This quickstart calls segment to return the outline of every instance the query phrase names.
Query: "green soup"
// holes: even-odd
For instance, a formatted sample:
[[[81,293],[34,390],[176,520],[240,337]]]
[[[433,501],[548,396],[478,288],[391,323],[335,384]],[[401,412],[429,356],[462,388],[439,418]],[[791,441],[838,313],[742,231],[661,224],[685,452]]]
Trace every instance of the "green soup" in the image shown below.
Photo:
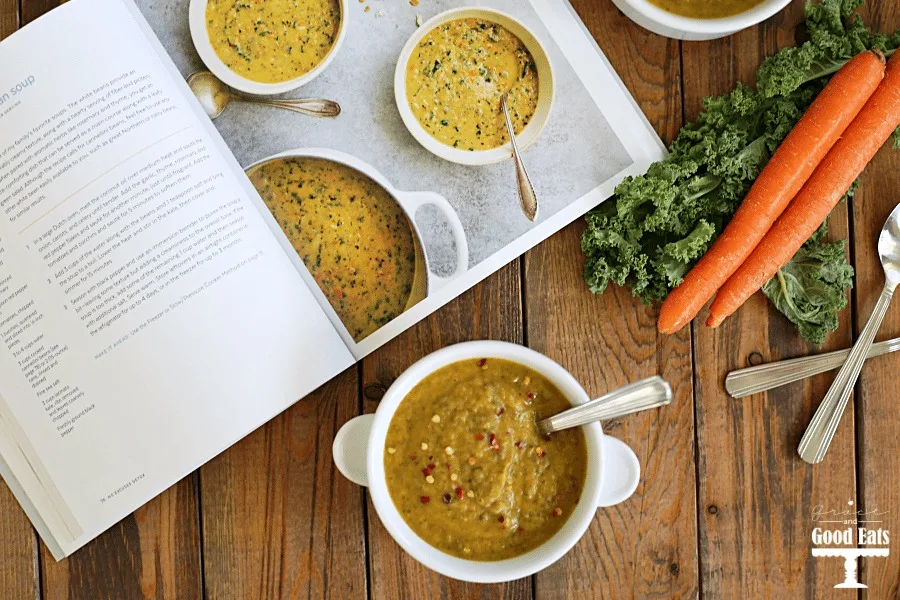
[[[387,485],[392,500],[407,524],[426,542],[448,554],[471,560],[494,561],[518,556],[540,546],[560,530],[575,509],[582,492],[587,470],[587,449],[584,434],[579,427],[544,437],[538,432],[536,421],[571,407],[567,398],[543,375],[523,365],[500,359],[477,359],[453,363],[424,378],[399,405],[387,432],[384,460]]]

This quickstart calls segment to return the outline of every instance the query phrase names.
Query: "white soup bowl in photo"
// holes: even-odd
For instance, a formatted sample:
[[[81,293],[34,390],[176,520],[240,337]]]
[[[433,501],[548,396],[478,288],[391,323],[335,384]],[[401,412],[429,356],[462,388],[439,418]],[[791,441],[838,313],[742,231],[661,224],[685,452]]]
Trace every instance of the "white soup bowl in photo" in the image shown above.
[[[324,59],[311,70],[298,77],[275,83],[267,83],[255,81],[238,74],[227,66],[215,51],[210,40],[206,16],[208,0],[189,0],[189,29],[195,47],[202,61],[211,72],[224,83],[237,90],[251,95],[264,96],[275,95],[290,92],[311,81],[320,74],[331,64],[338,52],[345,36],[349,14],[349,0],[339,0],[341,19],[333,45]]]
[[[646,0],[612,0],[615,5],[630,19],[647,30],[669,38],[691,41],[698,41],[722,38],[762,22],[786,7],[792,0],[764,0],[755,6],[741,13],[728,17],[708,19],[685,17],[666,11]]]
[[[629,498],[636,489],[640,478],[640,467],[635,453],[623,442],[604,435],[599,421],[583,426],[588,456],[586,478],[581,496],[571,516],[556,534],[540,546],[522,555],[500,561],[476,561],[459,558],[443,552],[421,539],[404,520],[392,500],[387,486],[384,464],[385,442],[390,423],[398,407],[410,391],[427,376],[450,364],[469,359],[488,358],[506,359],[526,366],[542,374],[557,387],[574,406],[590,401],[589,396],[575,378],[561,366],[544,355],[520,345],[494,341],[475,341],[453,345],[426,356],[407,369],[387,390],[376,412],[351,419],[341,428],[334,440],[333,457],[338,470],[350,480],[367,488],[381,522],[401,547],[419,562],[439,573],[459,580],[482,583],[506,582],[529,576],[553,564],[574,546],[589,528],[598,508],[615,505]]]
[[[461,19],[475,18],[498,24],[516,36],[529,51],[534,60],[538,81],[538,103],[534,114],[526,127],[515,137],[520,150],[524,150],[536,141],[549,120],[555,93],[553,70],[549,57],[543,45],[529,29],[510,15],[494,9],[474,7],[464,7],[446,11],[431,18],[418,28],[403,47],[398,60],[394,76],[394,91],[396,103],[403,122],[415,139],[425,148],[440,158],[463,165],[478,166],[496,163],[509,159],[512,155],[511,143],[487,150],[466,151],[443,143],[433,137],[418,121],[409,104],[406,85],[407,67],[414,51],[425,36],[436,28],[446,23]]]

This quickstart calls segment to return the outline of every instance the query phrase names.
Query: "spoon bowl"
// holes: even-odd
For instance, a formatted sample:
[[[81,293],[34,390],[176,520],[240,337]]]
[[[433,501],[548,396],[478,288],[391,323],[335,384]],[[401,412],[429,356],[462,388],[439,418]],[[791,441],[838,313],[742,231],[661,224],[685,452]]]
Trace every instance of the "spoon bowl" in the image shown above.
[[[893,281],[894,286],[900,284],[900,204],[892,212],[888,218],[880,234],[877,247],[880,260],[885,273],[886,278],[889,282]]]

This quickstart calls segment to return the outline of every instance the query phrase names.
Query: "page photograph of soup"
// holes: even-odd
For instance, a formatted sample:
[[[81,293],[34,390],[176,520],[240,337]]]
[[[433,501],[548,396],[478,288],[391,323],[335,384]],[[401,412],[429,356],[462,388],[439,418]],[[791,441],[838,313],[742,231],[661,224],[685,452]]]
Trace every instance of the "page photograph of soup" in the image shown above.
[[[463,18],[439,25],[425,35],[414,50],[406,67],[406,89],[408,102],[418,122],[437,140],[452,147],[471,151],[497,148],[510,140],[500,106],[501,95],[507,91],[510,114],[516,134],[521,134],[534,115],[538,101],[538,76],[534,59],[529,50],[517,36],[499,24],[484,18]]]
[[[361,358],[607,198],[622,178],[639,173],[664,154],[662,145],[584,30],[566,0],[438,0],[392,3],[380,0],[135,0],[184,78],[203,70],[225,69],[267,100],[326,99],[341,105],[338,117],[322,118],[247,102],[230,102],[213,123],[261,196],[258,204],[284,249],[354,355]],[[500,97],[507,92],[511,121],[540,204],[536,222],[523,215]],[[450,160],[422,143],[421,135],[433,145],[466,155],[492,155],[489,161],[467,164]],[[406,98],[404,114],[395,93],[398,71]],[[203,6],[199,30],[203,43],[198,42],[198,6]]]
[[[422,254],[410,221],[396,199],[375,181],[349,166],[323,158],[298,157],[274,159],[249,170],[248,175],[282,230],[354,340],[361,341],[423,298],[421,287],[414,295],[417,262]]]

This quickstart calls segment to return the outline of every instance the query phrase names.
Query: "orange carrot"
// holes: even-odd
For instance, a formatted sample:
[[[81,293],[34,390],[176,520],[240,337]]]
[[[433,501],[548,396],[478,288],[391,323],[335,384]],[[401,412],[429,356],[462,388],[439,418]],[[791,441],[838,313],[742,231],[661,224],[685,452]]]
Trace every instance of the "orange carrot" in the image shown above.
[[[759,175],[727,227],[687,275],[682,283],[669,293],[660,310],[657,329],[664,333],[673,333],[691,321],[716,291],[741,265],[813,173],[815,169],[868,100],[882,80],[885,72],[884,57],[880,52],[865,51],[848,62],[829,82],[778,148]]]
[[[822,223],[880,148],[900,125],[900,52],[889,61],[884,80],[796,197],[748,258],[721,288],[711,306],[707,325],[714,327],[739,308],[749,296],[759,289],[785,265]]]

